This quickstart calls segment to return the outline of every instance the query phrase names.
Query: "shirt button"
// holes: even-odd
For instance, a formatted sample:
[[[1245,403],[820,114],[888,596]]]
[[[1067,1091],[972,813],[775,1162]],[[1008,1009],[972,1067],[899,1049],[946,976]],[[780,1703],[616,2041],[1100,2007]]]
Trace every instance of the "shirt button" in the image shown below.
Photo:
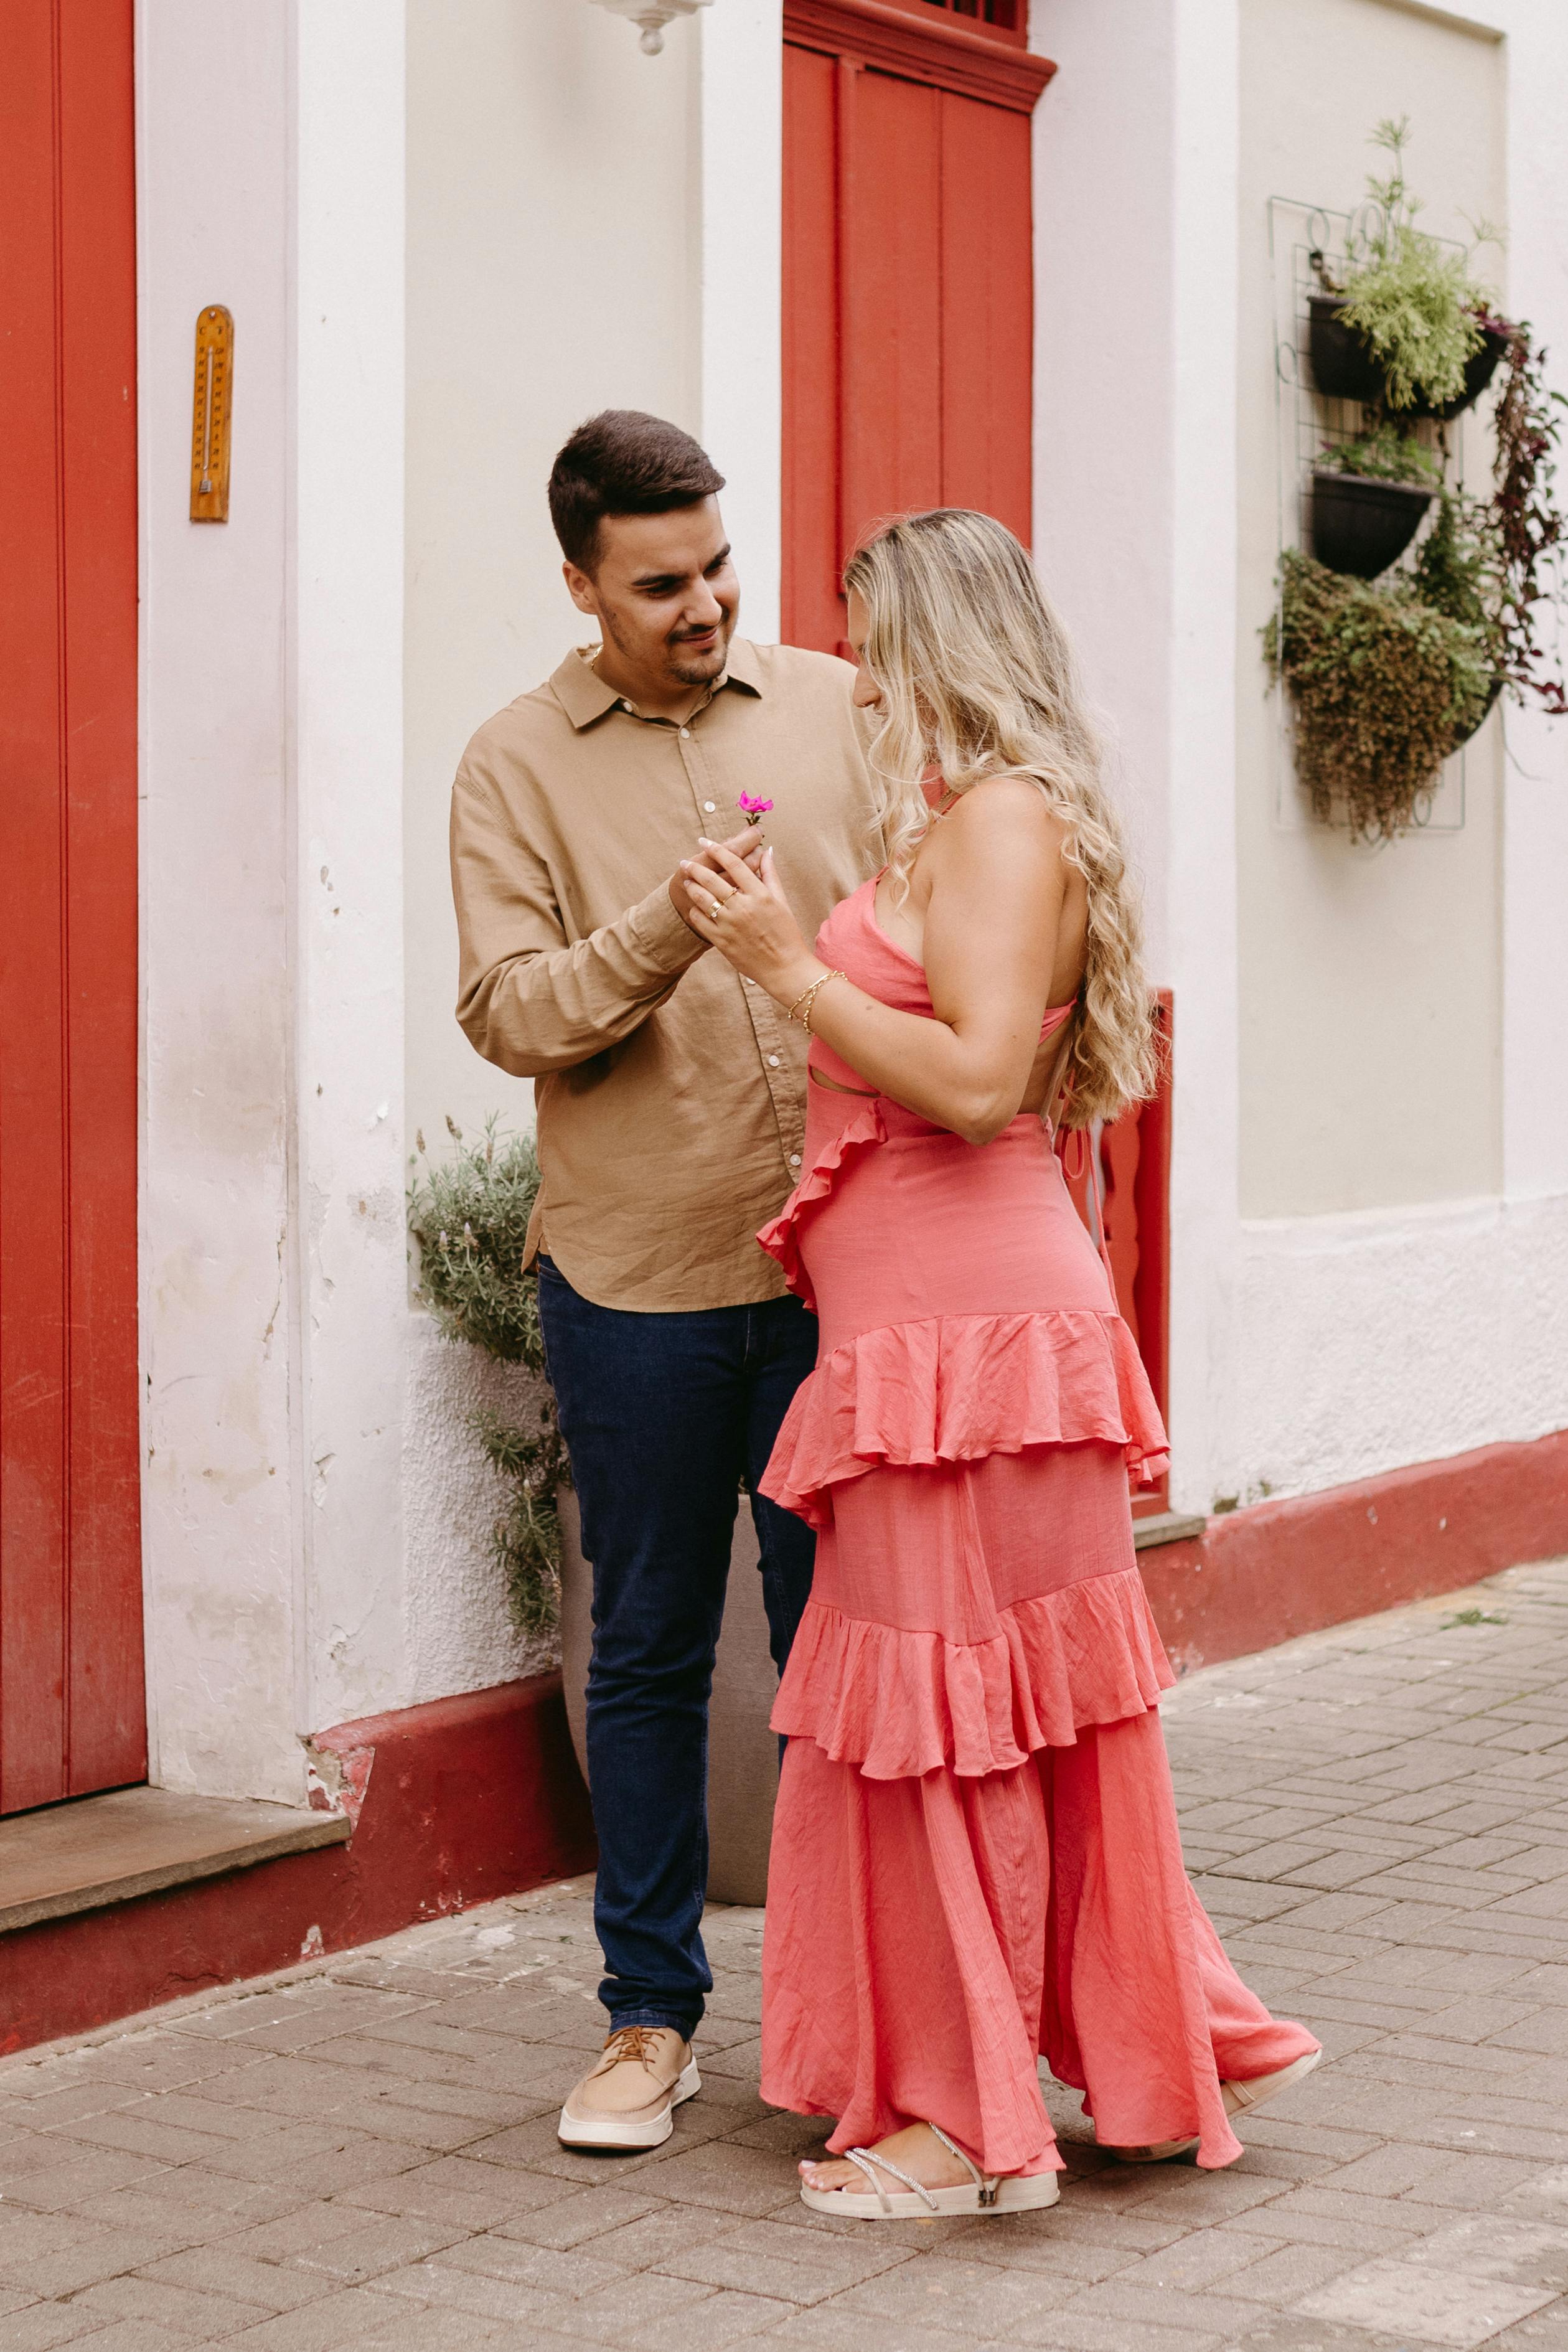
[[[705,813],[711,814],[715,812],[716,804],[712,800],[704,801],[703,806]]]
[[[772,1054],[768,1056],[768,1066],[778,1068],[780,1065],[780,1057],[776,1054]]]
[[[683,739],[689,737],[691,731],[689,727],[682,726],[679,730],[680,735]]]
[[[789,1156],[789,1165],[792,1168],[799,1168],[801,1163],[801,1156],[798,1153],[793,1153]]]

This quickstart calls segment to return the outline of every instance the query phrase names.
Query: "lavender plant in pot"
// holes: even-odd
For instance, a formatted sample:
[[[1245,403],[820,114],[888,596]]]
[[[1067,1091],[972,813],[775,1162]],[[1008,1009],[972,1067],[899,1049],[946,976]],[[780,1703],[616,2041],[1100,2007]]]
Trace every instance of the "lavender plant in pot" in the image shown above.
[[[586,1776],[585,1695],[592,1637],[592,1568],[582,1550],[577,1500],[549,1381],[538,1315],[537,1276],[523,1266],[524,1241],[541,1176],[532,1138],[499,1135],[493,1121],[475,1142],[447,1119],[455,1149],[444,1161],[430,1160],[423,1139],[408,1204],[409,1226],[420,1251],[418,1295],[446,1339],[474,1346],[517,1374],[507,1412],[478,1406],[465,1416],[466,1432],[501,1481],[490,1546],[515,1625],[530,1641],[559,1638],[568,1716],[579,1764]],[[728,1597],[714,1678],[709,1729],[709,1890],[714,1899],[759,1905],[764,1901],[779,1746],[767,1723],[778,1681],[771,1659],[751,1514],[739,1497]]]

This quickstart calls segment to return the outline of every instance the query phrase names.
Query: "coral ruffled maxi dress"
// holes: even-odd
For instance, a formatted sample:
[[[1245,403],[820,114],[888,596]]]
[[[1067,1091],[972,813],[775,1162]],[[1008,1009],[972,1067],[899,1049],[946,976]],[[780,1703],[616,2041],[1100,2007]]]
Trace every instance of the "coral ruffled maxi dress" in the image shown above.
[[[1156,1702],[1173,1679],[1135,1566],[1127,1486],[1163,1468],[1166,1438],[1134,1345],[1038,1117],[1022,1115],[988,1146],[975,1148],[878,1095],[818,1039],[811,1064],[852,1094],[810,1085],[804,1177],[761,1241],[821,1320],[819,1360],[785,1420],[762,1489],[818,1529],[814,1586],[771,1718],[788,1739],[775,1817],[764,1961],[762,2096],[778,2106],[839,2118],[830,2148],[868,2144],[920,2119],[940,2124],[988,2174],[1061,2165],[1039,2084],[1039,2053],[1059,2080],[1082,2091],[1102,2144],[1129,2147],[1198,2136],[1198,2163],[1220,2167],[1239,2156],[1219,2084],[1268,2074],[1318,2046],[1302,2026],[1274,2021],[1232,1970],[1186,1875]],[[923,968],[876,923],[873,880],[834,909],[817,952],[900,1011],[932,1015]]]

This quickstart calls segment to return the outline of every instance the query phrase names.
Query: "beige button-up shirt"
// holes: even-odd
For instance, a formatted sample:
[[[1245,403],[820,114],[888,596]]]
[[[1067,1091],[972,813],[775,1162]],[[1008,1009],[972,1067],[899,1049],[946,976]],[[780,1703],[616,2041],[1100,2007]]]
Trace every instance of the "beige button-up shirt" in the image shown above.
[[[542,1187],[530,1243],[545,1247],[574,1287],[596,1304],[640,1311],[689,1310],[758,1301],[782,1292],[781,1272],[753,1238],[794,1186],[803,1147],[805,1035],[762,991],[706,948],[673,910],[667,877],[704,835],[721,839],[741,828],[740,793],[775,803],[763,824],[808,940],[833,906],[882,861],[851,667],[829,656],[735,639],[724,677],[685,726],[634,713],[591,667],[592,648],[570,654],[549,681],[494,717],[468,744],[453,791],[452,865],[460,936],[459,1022],[478,1053],[511,1074],[535,1077]]]

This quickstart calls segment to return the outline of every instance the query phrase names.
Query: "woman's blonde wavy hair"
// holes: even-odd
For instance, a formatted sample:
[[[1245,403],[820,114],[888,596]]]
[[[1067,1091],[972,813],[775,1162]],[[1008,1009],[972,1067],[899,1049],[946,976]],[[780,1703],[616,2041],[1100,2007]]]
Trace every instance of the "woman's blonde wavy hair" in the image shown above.
[[[949,791],[960,794],[986,777],[1015,774],[1034,781],[1069,831],[1064,855],[1086,880],[1088,903],[1086,962],[1068,1060],[1071,1086],[1061,1117],[1071,1127],[1111,1118],[1154,1090],[1156,1045],[1151,996],[1142,967],[1140,916],[1118,824],[1105,785],[1102,741],[1086,710],[1071,647],[1023,547],[1003,525],[979,511],[946,508],[900,518],[853,554],[844,571],[845,588],[863,599],[869,623],[862,658],[883,692],[882,722],[869,751],[880,801],[877,818],[899,895],[931,819],[921,779],[935,763]]]

